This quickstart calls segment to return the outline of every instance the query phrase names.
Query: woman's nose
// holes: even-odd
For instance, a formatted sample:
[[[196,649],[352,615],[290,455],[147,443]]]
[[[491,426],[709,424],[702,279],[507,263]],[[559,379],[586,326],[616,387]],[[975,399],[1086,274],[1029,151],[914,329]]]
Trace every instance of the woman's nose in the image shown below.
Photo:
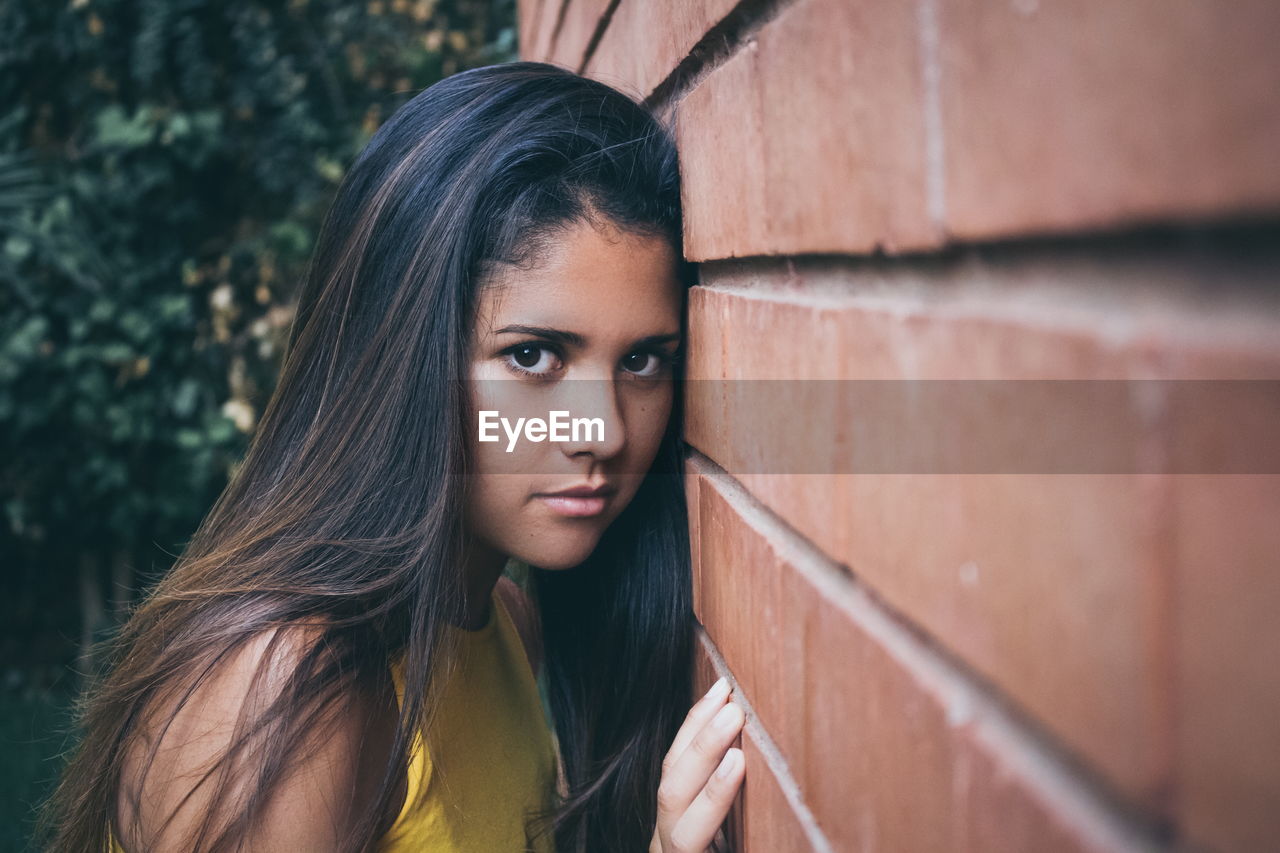
[[[579,423],[578,427],[570,430],[570,441],[561,442],[561,449],[568,457],[588,453],[599,459],[608,459],[621,452],[626,442],[626,429],[616,381],[612,378],[587,378],[565,378],[560,385],[564,391],[563,406],[569,413],[568,418]]]

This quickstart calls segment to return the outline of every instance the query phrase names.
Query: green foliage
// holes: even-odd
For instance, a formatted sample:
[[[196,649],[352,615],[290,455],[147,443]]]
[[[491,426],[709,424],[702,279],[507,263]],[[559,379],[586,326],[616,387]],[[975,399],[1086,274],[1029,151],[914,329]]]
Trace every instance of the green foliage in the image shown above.
[[[305,0],[10,0],[0,5],[0,564],[22,567],[21,617],[9,631],[36,630],[41,596],[69,596],[78,552],[132,553],[140,564],[180,549],[241,456],[272,386],[292,313],[292,291],[306,263],[321,216],[347,165],[383,119],[419,89],[458,69],[514,59],[513,0],[476,2]],[[19,639],[12,632],[0,648],[0,663],[20,657]]]
[[[65,734],[69,728],[72,696],[68,690],[40,691],[25,690],[19,684],[7,684],[0,691],[0,750],[6,758],[0,764],[0,851],[16,851],[29,849],[27,842],[34,823],[33,807],[44,798],[52,787],[56,767],[47,759],[70,745]]]

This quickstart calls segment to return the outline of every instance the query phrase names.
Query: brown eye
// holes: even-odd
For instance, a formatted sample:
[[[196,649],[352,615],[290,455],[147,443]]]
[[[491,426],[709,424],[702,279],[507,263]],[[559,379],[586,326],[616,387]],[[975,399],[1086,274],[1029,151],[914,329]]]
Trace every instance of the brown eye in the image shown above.
[[[635,352],[623,358],[622,367],[637,376],[646,377],[654,376],[666,366],[667,360],[661,352]]]
[[[531,343],[514,345],[503,352],[503,360],[509,369],[521,375],[548,376],[558,368],[559,357],[555,351],[546,345]]]
[[[536,366],[540,359],[541,348],[533,346],[523,346],[513,352],[513,356],[516,362],[522,367],[529,368]]]

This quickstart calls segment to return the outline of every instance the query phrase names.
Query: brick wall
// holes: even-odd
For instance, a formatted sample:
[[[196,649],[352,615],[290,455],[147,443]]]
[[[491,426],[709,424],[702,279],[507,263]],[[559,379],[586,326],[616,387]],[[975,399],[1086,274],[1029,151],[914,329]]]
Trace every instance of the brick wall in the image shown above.
[[[1271,0],[1077,0],[790,0],[520,0],[521,57],[566,66],[647,100],[674,127],[682,153],[686,257],[700,263],[700,283],[690,295],[689,379],[1050,380],[1280,379],[1280,5]],[[728,673],[747,712],[745,786],[730,821],[741,851],[1280,849],[1280,472],[1230,473],[1216,462],[1225,450],[1280,435],[1280,400],[1234,407],[1139,405],[1144,466],[1120,473],[789,471],[760,463],[796,443],[775,413],[738,409],[713,395],[689,393],[686,438],[695,450],[687,466],[700,640],[699,689]],[[798,384],[796,411],[850,417],[818,382]],[[1012,423],[995,412],[956,429],[1064,431],[1058,421]]]

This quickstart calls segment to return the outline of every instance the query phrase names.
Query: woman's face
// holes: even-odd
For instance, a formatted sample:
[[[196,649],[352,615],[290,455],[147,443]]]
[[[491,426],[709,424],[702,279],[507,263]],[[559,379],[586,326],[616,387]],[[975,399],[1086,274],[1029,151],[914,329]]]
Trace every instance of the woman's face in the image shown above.
[[[579,223],[554,238],[544,263],[531,271],[502,266],[503,272],[481,291],[470,351],[470,445],[474,476],[469,479],[466,513],[467,529],[476,544],[545,569],[571,568],[589,557],[603,532],[632,499],[654,459],[670,417],[675,394],[671,357],[679,350],[683,288],[677,276],[677,256],[668,239],[623,233],[610,225]],[[600,497],[555,497],[548,494],[578,487],[605,489]],[[547,424],[544,431],[529,423],[535,419]]]

